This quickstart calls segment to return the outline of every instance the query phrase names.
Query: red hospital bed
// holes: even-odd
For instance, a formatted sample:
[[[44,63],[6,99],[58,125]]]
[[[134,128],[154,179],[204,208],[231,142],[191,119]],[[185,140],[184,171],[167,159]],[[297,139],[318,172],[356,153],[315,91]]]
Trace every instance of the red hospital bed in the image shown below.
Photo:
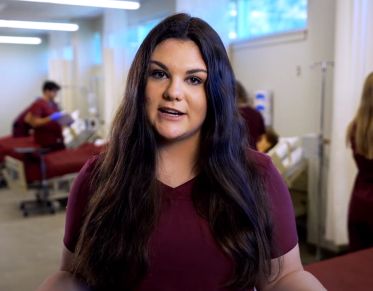
[[[33,140],[35,139],[31,136],[27,137],[21,137],[15,138],[11,136],[7,136],[0,138],[0,164],[4,163],[4,159],[6,155],[12,154],[16,156],[18,158],[22,159],[23,155],[21,154],[17,154],[14,152],[14,148],[36,148],[41,147]]]
[[[60,204],[67,200],[68,189],[64,190],[65,195],[56,199],[52,199],[53,187],[59,183],[67,183],[69,187],[73,179],[87,160],[103,151],[105,147],[104,145],[97,146],[93,143],[85,143],[76,148],[69,148],[57,151],[49,152],[48,149],[41,148],[34,142],[32,138],[15,138],[7,137],[0,140],[0,159],[3,163],[5,179],[9,187],[15,189],[29,189],[36,188],[36,199],[21,202],[20,207],[24,216],[37,212],[45,212],[54,213],[56,209],[56,200]]]

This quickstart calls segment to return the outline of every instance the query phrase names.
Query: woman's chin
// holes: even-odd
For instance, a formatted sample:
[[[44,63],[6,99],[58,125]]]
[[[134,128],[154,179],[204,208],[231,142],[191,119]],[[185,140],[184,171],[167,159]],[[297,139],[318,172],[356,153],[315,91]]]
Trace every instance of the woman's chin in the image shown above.
[[[163,142],[171,142],[178,141],[184,138],[182,134],[166,133],[158,133],[159,139]]]
[[[159,141],[163,143],[167,143],[178,142],[182,141],[193,140],[197,137],[199,136],[199,134],[200,130],[198,128],[194,130],[187,131],[179,128],[167,128],[169,129],[163,128],[157,128],[156,131],[158,138]]]

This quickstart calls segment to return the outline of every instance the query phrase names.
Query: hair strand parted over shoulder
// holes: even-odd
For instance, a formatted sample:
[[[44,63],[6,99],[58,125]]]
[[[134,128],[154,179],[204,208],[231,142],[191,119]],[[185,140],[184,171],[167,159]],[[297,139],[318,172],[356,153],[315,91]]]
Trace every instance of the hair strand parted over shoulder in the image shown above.
[[[198,181],[209,189],[205,197],[193,196],[193,202],[202,217],[208,220],[215,238],[224,252],[230,256],[236,265],[234,275],[226,285],[244,288],[253,287],[261,277],[270,275],[270,248],[271,236],[270,219],[266,211],[265,192],[261,175],[257,171],[255,164],[247,153],[243,127],[239,120],[235,102],[235,78],[224,45],[216,32],[203,20],[184,14],[176,14],[165,19],[150,32],[141,45],[135,57],[129,72],[124,99],[117,112],[113,123],[109,145],[106,153],[100,158],[94,178],[94,195],[89,206],[76,250],[72,271],[95,288],[109,290],[131,290],[138,286],[147,273],[149,265],[148,258],[148,244],[150,236],[157,224],[160,206],[159,192],[157,187],[156,172],[157,141],[146,115],[145,106],[145,90],[149,63],[152,53],[158,44],[167,39],[191,40],[197,45],[206,64],[208,73],[205,85],[207,100],[207,116],[202,128],[200,151],[197,167],[199,173]]]

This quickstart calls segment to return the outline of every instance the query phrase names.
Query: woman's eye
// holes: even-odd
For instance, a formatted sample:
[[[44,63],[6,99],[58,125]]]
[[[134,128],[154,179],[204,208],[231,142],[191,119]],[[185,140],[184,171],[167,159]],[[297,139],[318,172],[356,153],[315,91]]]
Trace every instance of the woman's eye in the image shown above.
[[[192,76],[193,77],[189,77],[188,80],[188,82],[193,85],[198,85],[202,83],[202,80],[200,78]]]
[[[150,72],[150,76],[156,79],[163,79],[167,77],[167,74],[163,71],[158,70],[154,70]]]

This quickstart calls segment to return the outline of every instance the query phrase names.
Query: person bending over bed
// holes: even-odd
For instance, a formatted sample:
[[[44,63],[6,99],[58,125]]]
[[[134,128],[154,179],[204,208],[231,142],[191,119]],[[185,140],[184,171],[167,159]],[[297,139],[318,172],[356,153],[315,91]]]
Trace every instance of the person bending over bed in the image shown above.
[[[235,99],[235,78],[224,46],[217,33],[203,20],[182,13],[166,18],[151,31],[138,50],[130,70],[124,98],[112,125],[111,138],[106,152],[88,162],[81,171],[71,190],[68,203],[61,270],[47,279],[38,290],[80,290],[86,288],[93,290],[209,290],[251,290],[255,287],[260,290],[325,290],[311,274],[304,271],[300,259],[293,209],[287,187],[267,156],[246,148],[245,129],[239,120]]]
[[[43,147],[47,147],[51,149],[63,149],[64,145],[61,125],[57,122],[63,115],[60,111],[55,99],[61,87],[56,83],[52,81],[45,81],[42,87],[43,95],[35,100],[31,105],[18,116],[13,124],[13,136],[16,137],[29,136],[33,131],[35,141]]]
[[[242,117],[246,127],[247,131],[247,135],[249,144],[253,149],[257,149],[257,145],[258,141],[262,138],[263,134],[265,134],[265,124],[264,119],[261,113],[254,108],[252,104],[253,102],[249,96],[247,92],[243,86],[239,81],[236,81],[237,107],[239,107],[239,111]]]

